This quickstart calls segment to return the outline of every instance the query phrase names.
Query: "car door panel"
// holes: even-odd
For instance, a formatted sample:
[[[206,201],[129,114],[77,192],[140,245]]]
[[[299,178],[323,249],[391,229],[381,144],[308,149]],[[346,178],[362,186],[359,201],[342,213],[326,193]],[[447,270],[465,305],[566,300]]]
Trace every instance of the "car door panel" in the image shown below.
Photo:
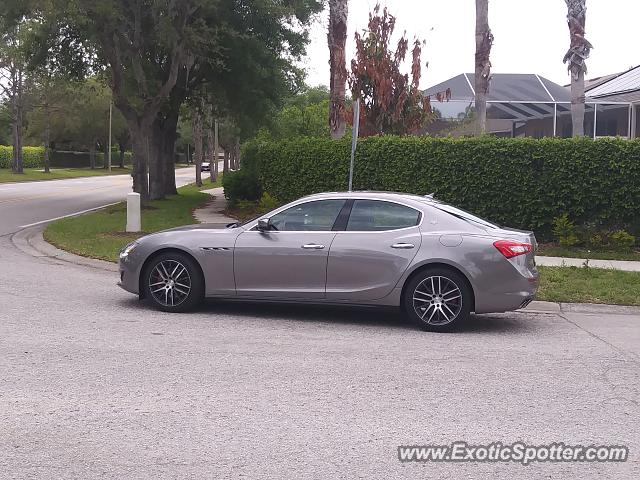
[[[398,281],[411,263],[421,245],[421,233],[417,226],[399,230],[362,232],[338,232],[331,246],[328,258],[326,300],[347,300],[356,302],[380,299],[390,294]]]
[[[264,298],[286,298],[321,299],[325,297],[326,273],[328,254],[336,232],[271,232],[245,231],[238,237],[234,252],[234,270],[237,295]]]

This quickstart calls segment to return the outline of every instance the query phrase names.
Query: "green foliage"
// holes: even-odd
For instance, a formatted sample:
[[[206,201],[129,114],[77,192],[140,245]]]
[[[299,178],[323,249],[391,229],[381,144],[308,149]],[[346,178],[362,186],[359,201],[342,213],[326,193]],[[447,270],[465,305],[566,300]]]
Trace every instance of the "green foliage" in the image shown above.
[[[267,192],[264,192],[258,203],[258,209],[262,212],[267,212],[272,210],[278,207],[280,203],[279,204],[278,200]]]
[[[552,231],[554,236],[561,246],[566,247],[570,247],[576,245],[579,241],[576,231],[575,224],[569,219],[566,213],[553,219],[553,229]]]
[[[614,250],[623,251],[630,251],[635,244],[635,237],[624,230],[617,230],[611,234],[610,238],[611,246]]]
[[[44,166],[44,147],[23,147],[22,151],[23,153],[23,168],[39,168]],[[13,148],[9,146],[0,145],[0,168],[11,168]]]
[[[239,200],[255,201],[261,198],[262,190],[255,169],[245,168],[238,171],[225,173],[222,180],[225,196],[232,204],[236,204]]]
[[[565,213],[578,224],[593,222],[600,224],[616,223],[632,232],[640,229],[640,141],[615,139],[499,138],[444,138],[379,136],[359,140],[355,163],[354,188],[399,191],[420,194],[435,192],[436,197],[504,225],[535,230],[542,238],[550,236],[553,219]],[[281,141],[256,140],[245,144],[243,151],[243,165],[257,170],[263,189],[285,202],[313,192],[343,190],[347,189],[350,149],[350,139],[335,141],[317,138],[300,138]]]

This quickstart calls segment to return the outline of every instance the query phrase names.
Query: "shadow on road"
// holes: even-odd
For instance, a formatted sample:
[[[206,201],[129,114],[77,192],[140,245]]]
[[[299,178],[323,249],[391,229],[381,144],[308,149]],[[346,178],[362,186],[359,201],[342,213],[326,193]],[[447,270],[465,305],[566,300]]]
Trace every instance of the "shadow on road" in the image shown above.
[[[252,320],[281,321],[292,321],[322,324],[340,324],[373,327],[382,327],[391,329],[419,331],[417,327],[403,317],[399,309],[374,307],[347,307],[323,305],[312,305],[265,303],[243,303],[231,301],[211,300],[206,300],[194,313],[166,314],[179,316],[202,315],[233,317],[244,317]],[[509,313],[511,314],[477,315],[472,315],[469,321],[453,333],[460,334],[515,333],[522,333],[532,328],[530,322],[521,314]],[[135,309],[153,309],[145,302],[130,298],[122,302],[123,306]]]

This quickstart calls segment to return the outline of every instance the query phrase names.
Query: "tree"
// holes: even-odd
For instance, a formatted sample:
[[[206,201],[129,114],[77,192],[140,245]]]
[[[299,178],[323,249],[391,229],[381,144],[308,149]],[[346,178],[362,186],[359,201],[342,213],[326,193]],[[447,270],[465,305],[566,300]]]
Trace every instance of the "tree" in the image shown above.
[[[180,107],[193,93],[205,88],[216,100],[216,108],[234,115],[245,131],[266,116],[301,76],[293,63],[303,55],[308,38],[306,26],[311,15],[322,8],[322,0],[243,0],[240,5],[237,0],[187,0],[169,2],[149,0],[110,0],[106,2],[91,0],[52,0],[41,3],[33,15],[44,19],[49,42],[41,42],[48,55],[55,56],[60,52],[50,45],[63,44],[59,38],[76,39],[70,44],[92,49],[88,54],[72,56],[93,64],[94,70],[105,70],[109,75],[115,105],[121,111],[129,126],[134,157],[134,190],[141,193],[144,198],[161,198],[167,193],[175,192],[174,156]]]
[[[348,0],[329,0],[329,17],[328,44],[330,55],[330,90],[331,94],[329,116],[329,128],[332,139],[342,138],[345,134],[346,129],[345,110],[345,94],[347,74],[345,55],[345,49],[347,33]]]
[[[494,38],[489,27],[488,20],[488,0],[476,0],[476,19],[475,38],[476,42],[475,63],[475,101],[476,123],[476,135],[483,135],[486,131],[486,97],[489,89],[491,62],[490,61],[490,54]]]
[[[368,29],[362,35],[355,33],[356,47],[356,58],[352,60],[349,84],[354,97],[358,98],[361,104],[360,135],[365,136],[380,134],[415,134],[429,121],[433,118],[429,97],[423,96],[419,88],[421,73],[421,43],[417,38],[413,42],[411,76],[411,82],[408,75],[400,73],[400,66],[404,61],[410,45],[404,35],[398,42],[396,52],[391,52],[389,46],[395,25],[395,17],[389,14],[386,7],[380,15],[380,6],[376,5],[369,17]]]
[[[568,64],[568,70],[571,76],[571,108],[573,132],[574,137],[584,135],[585,88],[584,83],[584,77],[587,70],[585,61],[589,56],[592,45],[585,38],[586,4],[586,0],[565,0],[568,8],[567,20],[570,34],[570,47],[564,57],[563,62]]]

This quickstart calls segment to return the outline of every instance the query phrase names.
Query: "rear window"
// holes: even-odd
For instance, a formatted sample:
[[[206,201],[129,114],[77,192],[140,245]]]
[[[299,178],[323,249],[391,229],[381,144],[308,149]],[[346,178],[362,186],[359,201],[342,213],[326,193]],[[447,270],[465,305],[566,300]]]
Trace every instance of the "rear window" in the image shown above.
[[[435,203],[431,205],[440,210],[471,223],[478,225],[484,228],[500,228],[500,226],[495,223],[482,218],[475,215],[462,209],[447,204],[441,203]]]

